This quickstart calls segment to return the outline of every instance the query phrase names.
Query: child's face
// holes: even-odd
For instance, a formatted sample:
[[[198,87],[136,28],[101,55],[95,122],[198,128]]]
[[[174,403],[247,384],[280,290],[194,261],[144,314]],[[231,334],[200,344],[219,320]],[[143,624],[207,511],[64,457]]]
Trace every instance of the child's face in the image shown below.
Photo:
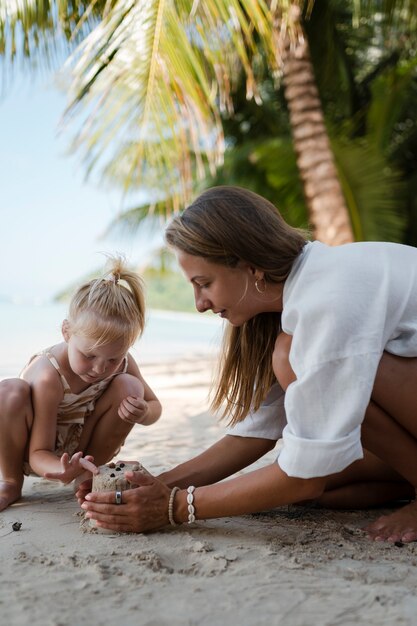
[[[102,380],[115,373],[118,369],[127,353],[126,346],[122,339],[99,346],[95,346],[95,341],[87,337],[80,335],[72,334],[67,338],[68,350],[68,358],[69,364],[73,372],[77,375],[85,382],[93,384]]]

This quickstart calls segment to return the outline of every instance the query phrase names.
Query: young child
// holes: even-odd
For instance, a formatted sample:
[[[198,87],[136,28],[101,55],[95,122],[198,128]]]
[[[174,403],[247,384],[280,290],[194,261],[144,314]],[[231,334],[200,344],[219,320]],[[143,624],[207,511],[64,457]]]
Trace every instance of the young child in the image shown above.
[[[24,475],[34,474],[67,483],[80,478],[86,471],[95,472],[96,466],[108,462],[116,455],[134,424],[150,425],[157,421],[161,413],[161,404],[142,376],[135,361],[128,351],[144,330],[144,299],[141,279],[136,274],[127,270],[120,258],[110,258],[110,271],[102,278],[88,282],[78,289],[70,302],[68,318],[62,324],[63,341],[33,356],[23,370],[19,378],[0,381],[0,511],[20,498]]]

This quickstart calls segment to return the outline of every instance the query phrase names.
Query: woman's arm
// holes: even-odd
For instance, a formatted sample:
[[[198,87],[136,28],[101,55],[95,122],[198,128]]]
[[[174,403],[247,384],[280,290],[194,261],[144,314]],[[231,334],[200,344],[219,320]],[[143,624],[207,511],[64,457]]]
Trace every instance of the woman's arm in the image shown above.
[[[169,487],[177,486],[181,488],[185,488],[192,484],[196,486],[211,484],[221,480],[250,465],[273,448],[276,442],[272,440],[227,435],[201,454],[159,475],[157,479]],[[84,500],[86,495],[91,489],[91,482],[80,485],[77,496],[80,505]]]
[[[266,510],[279,506],[319,497],[324,491],[326,478],[301,479],[288,477],[276,462],[263,468],[235,478],[209,486],[198,487],[194,492],[195,515],[197,520],[238,515]],[[168,507],[171,490],[159,480],[136,473],[125,473],[131,482],[140,486],[122,493],[122,504],[118,505],[114,503],[115,492],[92,493],[87,495],[82,507],[87,513],[87,517],[96,520],[97,526],[117,531],[134,532],[143,532],[163,527],[169,523]],[[175,522],[179,523],[188,521],[187,490],[181,490],[176,494],[173,512]]]
[[[272,440],[239,436],[227,435],[199,455],[158,476],[159,480],[171,487],[175,486],[186,488],[191,484],[198,486],[212,484],[225,478],[250,465],[274,448],[276,442]]]
[[[246,514],[270,509],[282,505],[290,504],[319,497],[324,491],[326,478],[302,479],[289,477],[280,469],[279,464],[275,462],[263,468],[215,485],[200,487],[194,491],[194,503],[197,519],[205,519]],[[176,522],[186,522],[188,518],[187,492],[183,490],[178,492],[175,499],[174,518]]]

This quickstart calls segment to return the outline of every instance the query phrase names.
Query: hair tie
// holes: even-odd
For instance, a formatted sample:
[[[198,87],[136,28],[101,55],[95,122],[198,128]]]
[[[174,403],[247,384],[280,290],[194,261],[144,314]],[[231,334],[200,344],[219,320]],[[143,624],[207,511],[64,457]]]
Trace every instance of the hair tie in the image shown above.
[[[113,272],[115,271],[111,272],[110,277],[107,279],[117,285],[121,277],[119,272]]]

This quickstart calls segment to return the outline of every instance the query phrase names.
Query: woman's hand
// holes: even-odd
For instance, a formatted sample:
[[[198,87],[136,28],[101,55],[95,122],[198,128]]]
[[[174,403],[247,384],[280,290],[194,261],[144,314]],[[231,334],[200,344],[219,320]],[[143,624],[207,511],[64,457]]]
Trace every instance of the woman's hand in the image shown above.
[[[143,398],[131,396],[127,396],[121,403],[118,410],[118,414],[121,419],[131,424],[145,424],[150,414],[150,409],[148,403]]]
[[[60,472],[45,472],[44,477],[51,480],[58,480],[66,484],[78,477],[84,472],[94,474],[98,474],[98,469],[93,462],[94,458],[89,455],[83,458],[83,452],[77,452],[70,458],[68,454],[64,453],[60,459],[62,471]]]
[[[141,472],[125,472],[125,476],[135,487],[122,493],[122,504],[118,505],[115,502],[115,492],[98,492],[86,494],[81,507],[86,513],[86,517],[95,520],[96,526],[119,532],[143,532],[158,529],[169,524],[168,513],[168,505],[171,490],[155,477],[146,475]]]

